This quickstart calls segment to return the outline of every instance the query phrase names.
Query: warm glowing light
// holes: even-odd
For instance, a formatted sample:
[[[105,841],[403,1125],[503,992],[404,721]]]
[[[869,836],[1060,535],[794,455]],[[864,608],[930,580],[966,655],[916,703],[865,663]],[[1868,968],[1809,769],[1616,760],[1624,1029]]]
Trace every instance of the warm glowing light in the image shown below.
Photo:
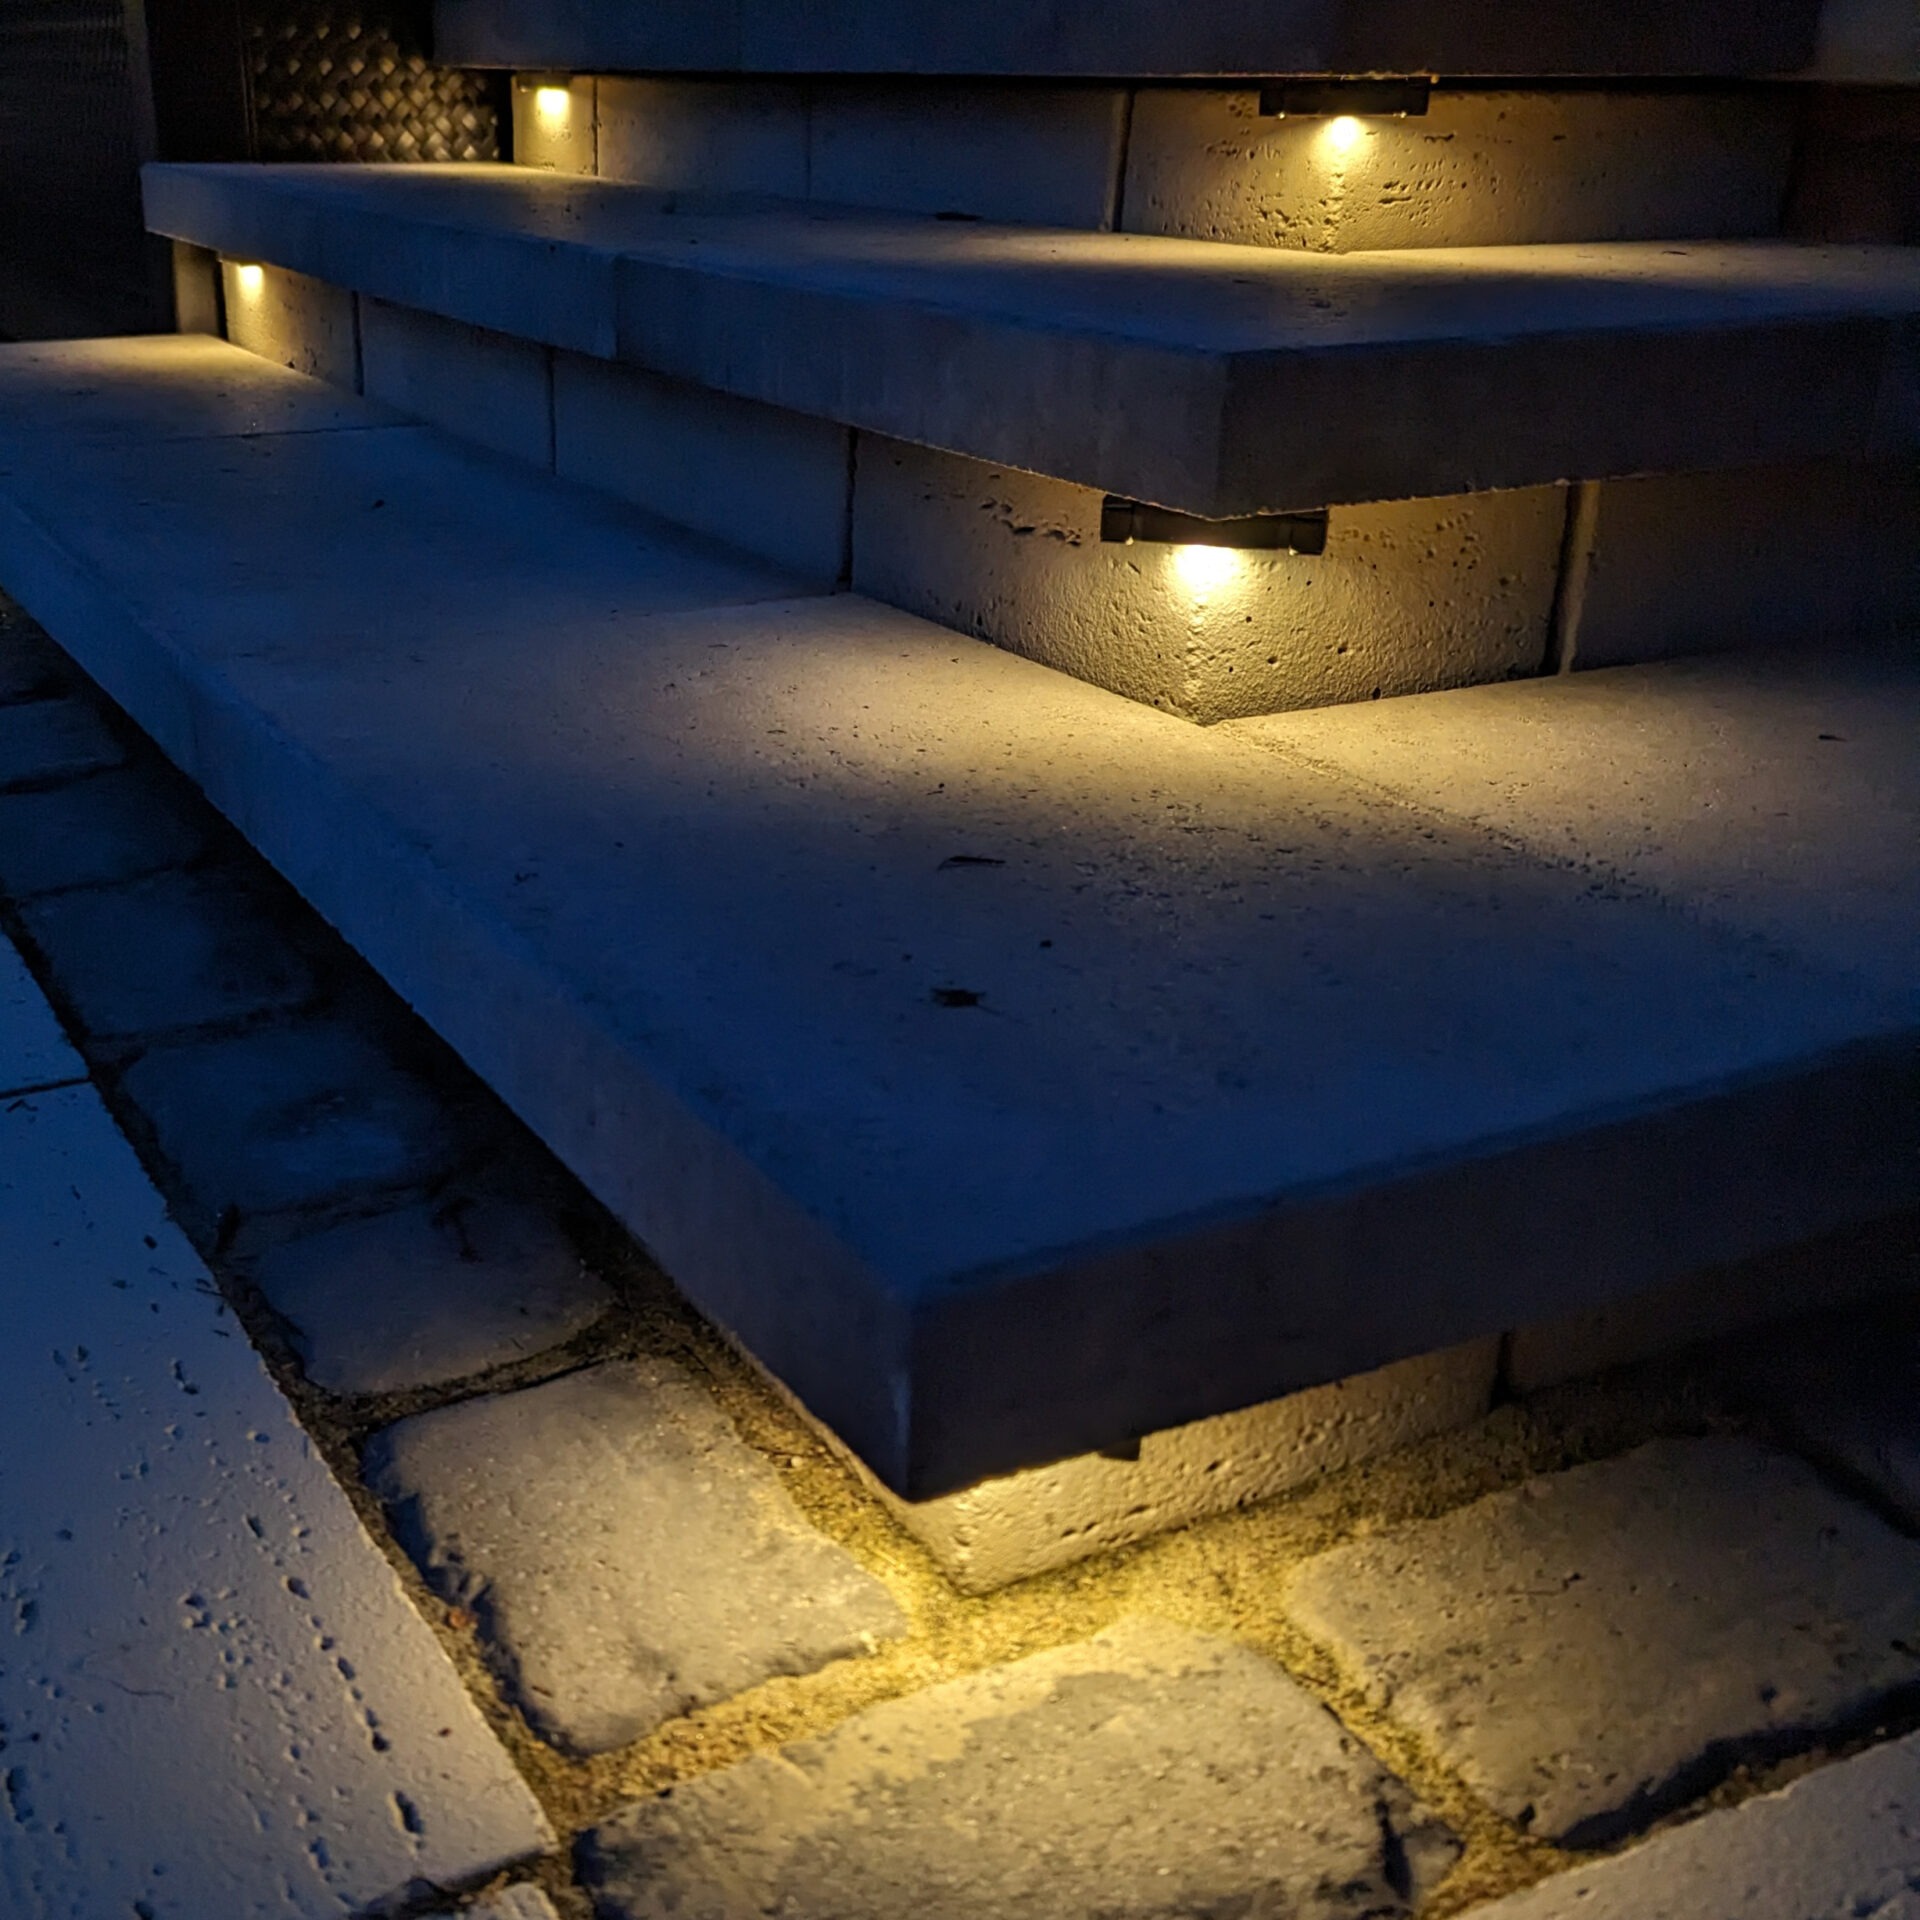
[[[1181,584],[1197,594],[1222,586],[1239,572],[1242,562],[1239,554],[1231,548],[1201,544],[1183,544],[1172,549],[1172,566]]]
[[[1336,154],[1347,154],[1359,143],[1365,132],[1364,124],[1357,116],[1343,114],[1330,119],[1320,137],[1327,149]]]
[[[544,121],[557,121],[565,119],[571,106],[571,91],[564,86],[542,85],[534,90],[534,105],[537,116]]]
[[[264,286],[264,270],[259,264],[248,263],[236,265],[235,278],[237,287],[242,296],[250,300],[258,296]]]

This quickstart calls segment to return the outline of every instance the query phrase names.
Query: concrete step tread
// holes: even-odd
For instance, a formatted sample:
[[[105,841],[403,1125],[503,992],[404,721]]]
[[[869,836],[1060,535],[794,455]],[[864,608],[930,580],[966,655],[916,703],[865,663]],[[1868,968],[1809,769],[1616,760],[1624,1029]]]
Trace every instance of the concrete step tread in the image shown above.
[[[1914,768],[1890,754],[1873,801],[1780,850],[1756,813],[1732,884],[1697,911],[1685,868],[1629,886],[1571,845],[1553,855],[1231,729],[1202,730],[855,596],[794,596],[772,575],[588,495],[406,426],[218,437],[59,436],[42,397],[31,461],[0,454],[0,579],[657,1253],[674,1277],[894,1481],[920,1494],[1598,1302],[1677,1271],[1917,1200],[1914,943],[1862,971],[1831,943],[1783,935],[1776,903],[1841,840],[1910,839]],[[1920,690],[1910,669],[1835,661],[1834,684],[1913,716]],[[1662,671],[1623,676],[1622,734],[1661,724]],[[137,389],[147,344],[90,348]],[[1659,818],[1675,846],[1697,830],[1683,789]],[[44,350],[0,349],[0,421],[10,417],[13,368]],[[1769,668],[1748,660],[1748,706],[1765,712]],[[180,404],[178,356],[152,382]]]
[[[1737,242],[1522,246],[1327,254],[1150,236],[1010,227],[783,204],[692,204],[645,188],[508,166],[263,167],[161,166],[146,172],[147,219],[156,232],[554,347],[630,361],[730,393],[1198,513],[1224,515],[1635,472],[1906,450],[1920,443],[1920,249]]]

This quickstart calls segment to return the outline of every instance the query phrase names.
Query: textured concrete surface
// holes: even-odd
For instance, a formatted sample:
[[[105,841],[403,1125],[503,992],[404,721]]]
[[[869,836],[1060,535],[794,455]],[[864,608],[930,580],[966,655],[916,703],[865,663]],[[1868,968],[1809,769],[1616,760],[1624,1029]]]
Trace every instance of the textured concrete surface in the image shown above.
[[[241,1020],[298,1006],[311,998],[316,986],[310,967],[288,943],[260,889],[230,869],[162,875],[121,886],[63,893],[26,905],[21,916],[27,932],[49,963],[82,1023],[95,1038],[116,1038]],[[132,951],[142,956],[137,968],[126,963]]]
[[[544,1818],[298,1426],[89,1087],[8,1100],[0,1112],[0,1288],[9,1335],[0,1358],[0,1604],[9,1622],[0,1686],[6,1749],[0,1903],[12,1920],[95,1920],[129,1913],[169,1920],[334,1920],[430,1883],[461,1883],[552,1843]]]
[[[1608,1840],[1704,1790],[1742,1758],[1809,1744],[1824,1731],[1852,1729],[1920,1688],[1920,1546],[1830,1490],[1804,1463],[1739,1440],[1656,1441],[1618,1458],[1530,1481],[1434,1520],[1390,1530],[1310,1560],[1289,1587],[1289,1611],[1370,1694],[1505,1817],[1548,1840],[1575,1846]]]
[[[599,134],[598,171],[602,177],[674,192],[713,194],[768,194],[797,201],[808,197],[808,114],[805,94],[795,85],[607,74],[598,79]]]
[[[895,1518],[924,1545],[962,1592],[979,1593],[1164,1532],[1200,1517],[1268,1498],[1421,1438],[1473,1423],[1490,1408],[1499,1358],[1499,1341],[1485,1340],[1198,1423],[1142,1436],[1131,1458],[1091,1454],[997,1478],[941,1498],[909,1503],[873,1484]]]
[[[553,465],[553,394],[549,352],[538,345],[376,300],[361,304],[361,345],[366,395],[486,447],[545,469]]]
[[[86,1078],[86,1069],[34,981],[18,951],[4,936],[0,936],[0,1095]]]
[[[777,1675],[807,1673],[903,1633],[906,1619],[884,1587],[798,1515],[769,1466],[742,1442],[696,1380],[666,1362],[643,1359],[601,1365],[533,1388],[469,1401],[397,1423],[370,1443],[366,1476],[392,1512],[398,1533],[437,1590],[475,1610],[513,1698],[544,1736],[568,1751],[592,1753],[627,1745],[675,1715],[730,1696]]]
[[[0,889],[18,900],[64,888],[117,885],[197,860],[206,849],[206,831],[194,811],[177,803],[172,793],[145,774],[118,770],[44,789],[0,795]]]
[[[126,758],[123,747],[90,707],[69,699],[45,699],[0,706],[0,791],[71,779],[120,764]]]
[[[496,1200],[453,1201],[400,1210],[270,1248],[258,1260],[251,1275],[273,1309],[291,1323],[293,1343],[309,1378],[329,1392],[352,1395],[397,1392],[458,1380],[559,1345],[601,1316],[612,1303],[608,1288],[583,1270],[578,1254],[555,1225],[531,1209]]]
[[[1452,1837],[1320,1705],[1266,1659],[1231,1642],[1136,1618],[1084,1643],[960,1679],[865,1711],[830,1733],[736,1765],[621,1811],[589,1837],[583,1873],[611,1920],[726,1920],[745,1911],[779,1911],[800,1920],[947,1920],[990,1915],[1025,1920],[1279,1912],[1305,1920],[1384,1920],[1410,1912],[1452,1860]]]
[[[1826,0],[1821,12],[1815,73],[1830,80],[1899,84],[1920,80],[1920,18],[1905,0]]]
[[[798,17],[782,0],[746,0],[721,8],[705,0],[669,0],[638,12],[622,0],[443,0],[436,14],[438,58],[457,64],[574,69],[1061,76],[1165,75],[1171,77],[1380,72],[1740,75],[1797,72],[1814,58],[1818,0],[1778,0],[1761,10],[1739,0],[1694,0],[1686,8],[1652,8],[1625,0],[1574,9],[1543,9],[1527,0],[1473,0],[1438,11],[1415,0],[1200,0],[1173,11],[1151,0],[1015,0],[984,10],[904,9],[885,0],[829,0]]]
[[[514,160],[517,165],[565,174],[593,174],[597,161],[597,96],[601,78],[593,74],[561,75],[549,72],[515,77],[510,93]]]
[[[352,393],[360,389],[359,318],[353,293],[303,275],[259,263],[226,261],[221,268],[227,338],[235,345],[298,373],[315,377]]]
[[[508,1888],[460,1910],[437,1916],[435,1920],[558,1920],[555,1910],[545,1893],[535,1887],[523,1885]]]
[[[1797,1780],[1780,1792],[1763,1795],[1662,1834],[1623,1855],[1556,1876],[1523,1893],[1474,1909],[1475,1920],[1913,1920],[1920,1912],[1920,1735],[1912,1735]]]
[[[669,1272],[895,1486],[922,1497],[1620,1296],[1681,1272],[1912,1204],[1911,989],[1899,976],[1907,830],[1872,790],[1855,812],[1815,807],[1789,864],[1767,813],[1704,817],[1684,782],[1658,817],[1670,878],[1624,887],[1470,821],[1450,822],[1228,728],[1200,729],[851,596],[764,601],[778,577],[669,538],[637,516],[413,428],[232,442],[50,443],[0,515],[0,571],[318,906],[659,1255]],[[1807,957],[1755,944],[1825,867],[1887,876],[1802,914]],[[1693,846],[1726,860],[1711,915],[1691,909]],[[1656,677],[1613,716],[1623,742],[1666,711]],[[1889,684],[1872,697],[1893,725],[1908,697]]]
[[[253,253],[389,300],[885,434],[1207,515],[1470,492],[1624,473],[1909,452],[1920,443],[1920,251],[1898,248],[1823,248],[1728,242],[1410,249],[1350,254],[787,208],[703,213],[646,189],[513,167],[149,168],[146,216],[156,231],[232,253]]]
[[[1203,722],[1534,675],[1545,655],[1565,524],[1564,491],[1550,488],[1337,509],[1324,555],[1228,552],[1100,541],[1101,493],[868,434],[860,439],[853,497],[853,587],[1134,699]]]
[[[232,1039],[184,1043],[148,1050],[124,1076],[124,1089],[155,1131],[161,1152],[180,1170],[191,1209],[203,1225],[221,1220],[231,1209],[246,1217],[322,1205],[353,1195],[420,1184],[445,1171],[458,1148],[453,1126],[438,1100],[423,1084],[396,1068],[356,1028],[330,1021],[265,1029]]]
[[[1260,116],[1258,90],[1144,89],[1136,98],[1127,155],[1124,225],[1128,230],[1208,240],[1342,252],[1386,248],[1759,237],[1777,232],[1789,185],[1799,104],[1791,93],[1450,90],[1442,87],[1422,117],[1370,116],[1337,124],[1326,116]]]

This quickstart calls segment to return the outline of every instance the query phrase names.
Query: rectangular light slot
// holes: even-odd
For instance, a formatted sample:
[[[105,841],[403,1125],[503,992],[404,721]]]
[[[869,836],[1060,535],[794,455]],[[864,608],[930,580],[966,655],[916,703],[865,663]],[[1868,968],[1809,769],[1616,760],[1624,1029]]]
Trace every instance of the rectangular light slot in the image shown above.
[[[1261,116],[1342,117],[1401,117],[1427,115],[1433,84],[1428,78],[1390,80],[1352,80],[1277,82],[1261,87],[1260,110]]]
[[[1101,536],[1102,543],[1139,542],[1318,555],[1325,551],[1329,517],[1326,510],[1210,519],[1109,495],[1102,505]]]

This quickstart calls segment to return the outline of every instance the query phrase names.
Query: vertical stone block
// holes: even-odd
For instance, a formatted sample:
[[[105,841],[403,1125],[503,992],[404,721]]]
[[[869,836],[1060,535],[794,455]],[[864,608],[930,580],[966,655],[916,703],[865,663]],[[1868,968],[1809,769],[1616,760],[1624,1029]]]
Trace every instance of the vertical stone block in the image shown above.
[[[1326,553],[1316,556],[1100,541],[1101,496],[1090,489],[898,442],[860,437],[854,490],[853,585],[861,591],[1154,706],[1204,722],[1497,680],[1537,672],[1544,655],[1565,519],[1562,490],[1550,488],[1334,509]]]
[[[516,73],[511,86],[512,153],[515,163],[537,169],[591,175],[597,171],[597,83],[595,77],[557,74]]]
[[[602,177],[670,191],[710,194],[763,194],[802,200],[807,193],[807,101],[802,85],[606,75],[597,82],[599,172]]]
[[[227,339],[261,357],[351,391],[359,391],[360,378],[356,305],[354,293],[284,269],[258,263],[222,262]]]
[[[1121,224],[1129,231],[1320,251],[1664,238],[1746,237],[1776,232],[1792,166],[1797,110],[1792,94],[1728,93],[1435,91],[1428,115],[1416,117],[1261,117],[1257,91],[1146,89],[1135,102]]]
[[[834,423],[663,378],[645,370],[562,353],[554,356],[555,469],[562,477],[607,491],[672,521],[728,542],[826,585],[841,575],[847,540],[849,435]]]
[[[546,469],[552,465],[552,400],[549,350],[539,345],[426,313],[366,298],[360,303],[365,394],[476,443]]]
[[[1024,89],[986,86],[890,82],[823,84],[814,91],[811,116],[810,193],[815,200],[985,220],[1103,230],[1111,226],[1125,118],[1125,94],[1111,87]]]

